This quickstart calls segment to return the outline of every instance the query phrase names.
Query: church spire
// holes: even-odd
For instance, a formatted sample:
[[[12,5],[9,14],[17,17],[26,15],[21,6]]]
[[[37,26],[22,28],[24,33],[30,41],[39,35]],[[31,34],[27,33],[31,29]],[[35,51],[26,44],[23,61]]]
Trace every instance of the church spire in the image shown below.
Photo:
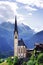
[[[16,15],[15,18],[15,29],[14,33],[17,32],[18,34],[17,22]]]
[[[15,25],[14,29],[15,27],[14,34],[14,56],[18,56],[18,31],[17,22],[16,15],[15,17]]]

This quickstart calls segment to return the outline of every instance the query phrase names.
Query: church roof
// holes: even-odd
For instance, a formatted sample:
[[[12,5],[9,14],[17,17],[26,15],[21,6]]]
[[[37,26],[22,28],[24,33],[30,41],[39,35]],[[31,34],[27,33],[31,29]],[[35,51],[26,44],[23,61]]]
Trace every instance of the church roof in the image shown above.
[[[27,47],[24,42],[22,38],[21,40],[18,41],[18,46],[25,46],[27,49]]]
[[[16,15],[15,17],[15,29],[14,34],[16,30],[17,34],[18,32],[17,22]]]

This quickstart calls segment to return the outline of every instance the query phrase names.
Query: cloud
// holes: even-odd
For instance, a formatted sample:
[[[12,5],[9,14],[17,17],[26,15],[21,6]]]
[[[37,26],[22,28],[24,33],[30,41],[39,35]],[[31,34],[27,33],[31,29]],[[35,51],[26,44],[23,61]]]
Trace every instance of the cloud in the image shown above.
[[[34,30],[35,32],[39,32],[39,31],[43,30],[43,27],[39,28],[35,28]]]
[[[30,16],[32,16],[32,13],[27,14]]]
[[[4,15],[0,15],[1,19],[3,16]]]
[[[41,24],[41,26],[40,26],[40,22],[39,22],[39,26],[36,25],[36,22],[31,18],[34,17],[35,13],[32,12],[38,12],[39,10],[38,9],[40,8],[43,8],[43,0],[16,0],[16,1],[13,0],[12,2],[11,0],[5,1],[3,0],[3,1],[0,1],[0,22],[8,22],[8,21],[12,23],[14,23],[15,20],[15,15],[17,15],[17,21],[18,21],[18,23],[22,23],[23,22],[24,24],[26,24],[35,30],[36,32],[41,30],[43,30],[43,28],[41,26],[43,25]],[[35,18],[34,19],[38,18],[38,17]],[[34,14],[33,16],[31,15]],[[41,27],[40,29],[39,26]],[[34,24],[33,21],[34,21]],[[34,25],[35,24],[35,26]],[[38,27],[36,28],[36,27]],[[38,11],[37,10],[38,10]],[[37,14],[37,13],[36,13]],[[40,19],[39,20],[40,20]],[[38,21],[37,21],[38,22]],[[29,22],[29,23],[28,22]],[[28,24],[27,24],[28,23]],[[35,26],[36,26],[36,27]],[[38,28],[38,29],[37,29]]]
[[[29,5],[39,7],[39,8],[43,8],[43,0],[16,0],[17,2]]]
[[[8,21],[12,23],[14,23],[15,19],[15,15],[17,15],[17,20],[19,23],[23,21],[24,21],[24,16],[23,18],[24,14],[23,16],[22,14],[17,12],[18,9],[19,11],[19,8],[16,2],[3,1],[0,1],[0,22],[4,21],[8,22]]]
[[[23,15],[19,14],[17,18],[17,20],[20,24],[21,23],[25,20]]]
[[[15,2],[4,1],[0,1],[0,5],[9,5],[14,12],[16,12],[16,9],[18,9],[17,3]]]
[[[32,15],[32,11],[37,11],[37,9],[33,7],[28,6],[31,4],[28,4],[29,0],[27,0],[25,1],[25,0],[17,0],[15,2],[10,2],[10,1],[0,1],[0,14],[1,16],[0,16],[1,19],[0,20],[2,19],[2,22],[4,20],[4,21],[8,21],[14,23],[15,19],[14,19],[16,14],[17,15],[17,20],[18,20],[18,22],[23,22],[25,19],[27,15],[25,16],[25,12],[26,12],[26,14],[28,14],[28,16],[31,16]],[[18,2],[20,2],[26,4],[26,5],[23,6],[21,5],[21,7],[18,6],[19,3]],[[21,9],[23,11],[25,10],[24,15],[23,12],[21,13]],[[17,12],[20,11],[20,13]],[[31,3],[31,0],[30,0]],[[33,1],[32,1],[33,2]],[[23,10],[22,9],[23,9]],[[28,12],[27,12],[28,11]]]
[[[30,11],[37,11],[37,9],[29,6],[27,5],[26,4],[25,9],[26,9]]]
[[[11,20],[12,22],[14,18],[17,13],[17,9],[18,9],[17,3],[13,2],[9,2],[7,1],[3,2],[5,1],[0,1],[0,20],[2,21],[6,21]]]
[[[6,1],[15,2],[17,0],[0,0],[1,1]]]

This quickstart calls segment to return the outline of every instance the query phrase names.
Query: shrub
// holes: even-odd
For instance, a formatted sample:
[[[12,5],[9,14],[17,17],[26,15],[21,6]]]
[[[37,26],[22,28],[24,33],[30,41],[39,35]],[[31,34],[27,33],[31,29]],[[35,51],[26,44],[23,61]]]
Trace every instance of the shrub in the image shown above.
[[[35,62],[31,60],[27,62],[27,65],[35,65]]]
[[[12,61],[11,57],[8,57],[7,59],[8,65],[12,65],[13,62]]]
[[[26,61],[25,63],[24,61],[22,65],[27,65]]]
[[[16,56],[15,55],[13,63],[14,65],[18,65],[18,57]]]
[[[4,59],[0,59],[0,63],[4,62]]]
[[[41,63],[42,65],[43,61],[43,53],[40,53],[38,56],[37,62],[40,64]]]
[[[30,59],[30,60],[34,61],[35,59],[34,55],[32,55]]]

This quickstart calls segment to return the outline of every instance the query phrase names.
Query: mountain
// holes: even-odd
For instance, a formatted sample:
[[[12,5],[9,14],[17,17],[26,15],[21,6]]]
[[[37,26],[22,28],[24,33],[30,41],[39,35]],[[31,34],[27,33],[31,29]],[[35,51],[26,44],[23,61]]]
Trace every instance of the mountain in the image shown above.
[[[41,31],[37,33],[32,36],[33,37],[29,39],[31,40],[26,41],[28,42],[28,47],[30,48],[34,48],[34,44],[37,43],[42,43],[43,45],[43,31]]]
[[[8,22],[4,22],[0,24],[0,53],[5,54],[5,56],[13,55],[13,51],[14,41],[14,28],[15,24],[12,24]],[[29,26],[25,25],[22,23],[20,24],[18,24],[18,32],[19,36],[18,34],[20,40],[22,38],[23,39],[25,44],[27,47],[27,48],[32,49],[34,48],[34,44],[37,43],[43,43],[43,31],[41,31],[37,33],[34,32]]]
[[[0,52],[6,54],[8,54],[9,52],[13,52],[14,40],[14,27],[15,25],[8,22],[4,22],[0,24]],[[22,22],[21,24],[18,24],[18,29],[19,39],[21,39],[21,37],[24,41],[25,43],[26,40],[31,38],[35,33],[31,28],[26,25],[25,26]],[[28,45],[28,41],[27,43],[24,44]],[[10,53],[10,54],[11,54],[12,53]]]

